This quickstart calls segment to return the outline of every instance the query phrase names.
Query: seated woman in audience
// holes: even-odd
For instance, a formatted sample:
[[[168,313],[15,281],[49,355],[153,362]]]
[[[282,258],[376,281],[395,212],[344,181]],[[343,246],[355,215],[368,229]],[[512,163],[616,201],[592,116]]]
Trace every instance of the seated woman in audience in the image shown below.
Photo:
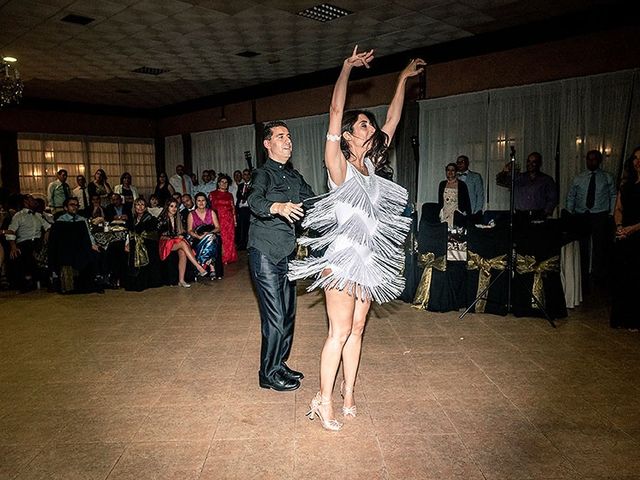
[[[610,323],[612,328],[626,328],[636,332],[640,327],[640,317],[635,296],[640,290],[640,147],[636,147],[633,151],[631,157],[624,163],[623,174],[616,201],[614,216],[616,227],[616,239],[614,253],[614,267],[611,316]]]
[[[124,172],[120,178],[120,184],[114,187],[114,193],[121,194],[124,204],[127,205],[132,209],[133,207],[134,200],[139,197],[137,190],[132,184],[132,175],[128,172]]]
[[[154,191],[154,195],[158,198],[158,202],[160,206],[164,206],[168,199],[172,198],[172,194],[176,193],[174,188],[169,182],[166,172],[160,172],[157,177],[157,183]]]
[[[216,211],[220,223],[222,242],[222,259],[224,264],[237,261],[238,257],[235,242],[236,215],[235,212],[235,199],[228,190],[231,179],[226,175],[220,175],[217,184],[218,188],[210,193],[210,197],[211,208]]]
[[[177,251],[178,255],[178,263],[179,285],[186,288],[192,286],[185,281],[186,265],[188,260],[196,267],[200,276],[204,276],[208,274],[207,270],[202,267],[197,261],[190,245],[184,237],[185,233],[182,224],[178,211],[178,203],[172,199],[167,201],[165,208],[160,216],[158,229],[160,234],[159,247],[159,254],[162,261],[166,260],[173,251]]]
[[[97,169],[94,175],[94,179],[89,183],[88,187],[88,191],[90,196],[96,195],[100,196],[101,205],[106,206],[109,202],[109,196],[113,191],[111,187],[107,181],[107,175],[103,169]]]
[[[147,209],[150,214],[157,218],[163,210],[161,206],[160,205],[157,195],[153,194],[151,195],[150,195]]]
[[[221,279],[223,275],[220,248],[220,227],[216,213],[211,209],[207,208],[207,198],[204,193],[198,192],[195,196],[195,209],[188,214],[187,221],[187,231],[193,240],[196,253],[196,258],[198,262],[210,271],[210,277]]]
[[[125,290],[136,291],[141,291],[147,288],[153,288],[161,285],[159,248],[158,243],[159,238],[158,231],[158,220],[147,211],[146,201],[142,198],[134,200],[134,211],[127,241],[125,245],[125,250],[128,254],[127,265],[127,270],[124,281]]]
[[[103,208],[102,208],[100,195],[95,194],[90,197],[91,204],[88,208],[88,212],[89,218],[94,225],[100,223],[104,223],[105,217],[105,213]]]
[[[471,213],[471,209],[468,189],[465,183],[457,179],[457,167],[455,163],[450,163],[446,165],[446,179],[439,184],[438,197],[438,202],[440,209],[440,221],[448,223],[449,229],[454,229],[454,215],[456,211],[467,215]]]

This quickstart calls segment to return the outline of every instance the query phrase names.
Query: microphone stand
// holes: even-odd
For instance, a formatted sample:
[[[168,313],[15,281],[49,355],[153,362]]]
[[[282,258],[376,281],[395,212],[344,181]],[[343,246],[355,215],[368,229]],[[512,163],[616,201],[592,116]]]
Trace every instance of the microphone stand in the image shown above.
[[[516,248],[514,239],[515,199],[515,184],[516,172],[515,163],[516,155],[514,146],[510,146],[510,199],[509,222],[508,244],[507,263],[505,270],[500,271],[490,283],[475,299],[459,317],[461,319],[472,309],[479,300],[483,298],[498,279],[505,273],[508,275],[507,288],[507,313],[513,313],[512,294],[512,283],[515,278]],[[555,324],[546,311],[538,298],[530,291],[531,296],[536,304],[552,327],[556,328]]]

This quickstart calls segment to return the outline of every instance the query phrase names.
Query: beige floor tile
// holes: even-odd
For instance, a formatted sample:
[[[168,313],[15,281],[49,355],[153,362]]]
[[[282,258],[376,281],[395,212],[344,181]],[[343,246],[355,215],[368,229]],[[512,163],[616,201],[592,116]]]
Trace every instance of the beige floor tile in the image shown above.
[[[380,446],[390,479],[414,479],[437,480],[447,479],[456,480],[469,479],[484,480],[483,475],[456,434],[440,435],[395,435],[381,434],[380,439]]]
[[[472,458],[487,479],[528,479],[575,478],[575,471],[573,466],[565,456],[544,436],[534,431],[528,432],[519,431],[502,433],[487,432],[471,433],[460,433],[463,443],[470,453]]]
[[[215,440],[211,443],[207,458],[199,480],[237,479],[239,480],[252,479],[277,480],[295,478],[301,478],[294,475],[295,440],[291,439],[281,439],[265,439]]]
[[[319,478],[324,479],[347,478],[370,478],[374,479],[383,478],[384,466],[382,455],[377,440],[373,437],[366,436],[362,438],[347,436],[341,432],[328,432],[318,427],[316,436],[310,437],[302,437],[296,441],[294,478]]]
[[[216,440],[228,439],[259,438],[290,438],[294,435],[295,413],[295,404],[291,403],[234,403],[226,405],[222,412],[214,438]],[[296,398],[293,394],[289,393],[292,399]]]
[[[456,429],[442,407],[434,400],[424,400],[417,401],[402,401],[378,403],[368,403],[375,430],[379,432],[394,435],[402,435],[421,434],[428,435],[451,434],[456,433]]]
[[[109,480],[139,480],[143,478],[158,480],[197,480],[202,470],[209,446],[207,442],[155,442],[153,443],[136,443],[129,445],[109,476]]]
[[[155,407],[150,410],[142,425],[133,438],[133,442],[155,442],[178,441],[203,442],[212,440],[222,409],[199,406],[172,406],[170,407]]]
[[[18,476],[16,480],[104,480],[124,451],[124,446],[120,444],[107,444],[93,443],[86,444],[57,445],[46,447],[41,452]]]
[[[5,479],[13,479],[19,472],[25,468],[32,459],[36,457],[43,447],[42,446],[24,445],[20,445],[10,446],[0,445],[0,478]]]

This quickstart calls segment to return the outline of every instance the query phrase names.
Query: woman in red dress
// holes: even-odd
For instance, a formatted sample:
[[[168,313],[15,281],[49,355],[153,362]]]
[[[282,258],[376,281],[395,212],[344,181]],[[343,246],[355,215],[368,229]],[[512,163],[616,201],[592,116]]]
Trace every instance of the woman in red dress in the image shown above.
[[[235,242],[235,229],[236,225],[235,204],[235,200],[232,194],[227,191],[230,183],[230,179],[227,175],[219,177],[217,184],[217,190],[212,191],[209,195],[212,210],[216,211],[220,224],[222,243],[222,258],[223,264],[237,261],[238,257]]]

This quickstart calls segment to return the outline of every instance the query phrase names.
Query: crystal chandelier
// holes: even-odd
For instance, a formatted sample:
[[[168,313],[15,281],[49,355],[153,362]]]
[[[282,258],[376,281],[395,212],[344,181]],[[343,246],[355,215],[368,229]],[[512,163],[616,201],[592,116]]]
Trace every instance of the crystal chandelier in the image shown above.
[[[0,64],[0,108],[11,103],[19,103],[23,92],[23,84],[18,71],[14,64],[17,60],[12,57],[3,57]]]

